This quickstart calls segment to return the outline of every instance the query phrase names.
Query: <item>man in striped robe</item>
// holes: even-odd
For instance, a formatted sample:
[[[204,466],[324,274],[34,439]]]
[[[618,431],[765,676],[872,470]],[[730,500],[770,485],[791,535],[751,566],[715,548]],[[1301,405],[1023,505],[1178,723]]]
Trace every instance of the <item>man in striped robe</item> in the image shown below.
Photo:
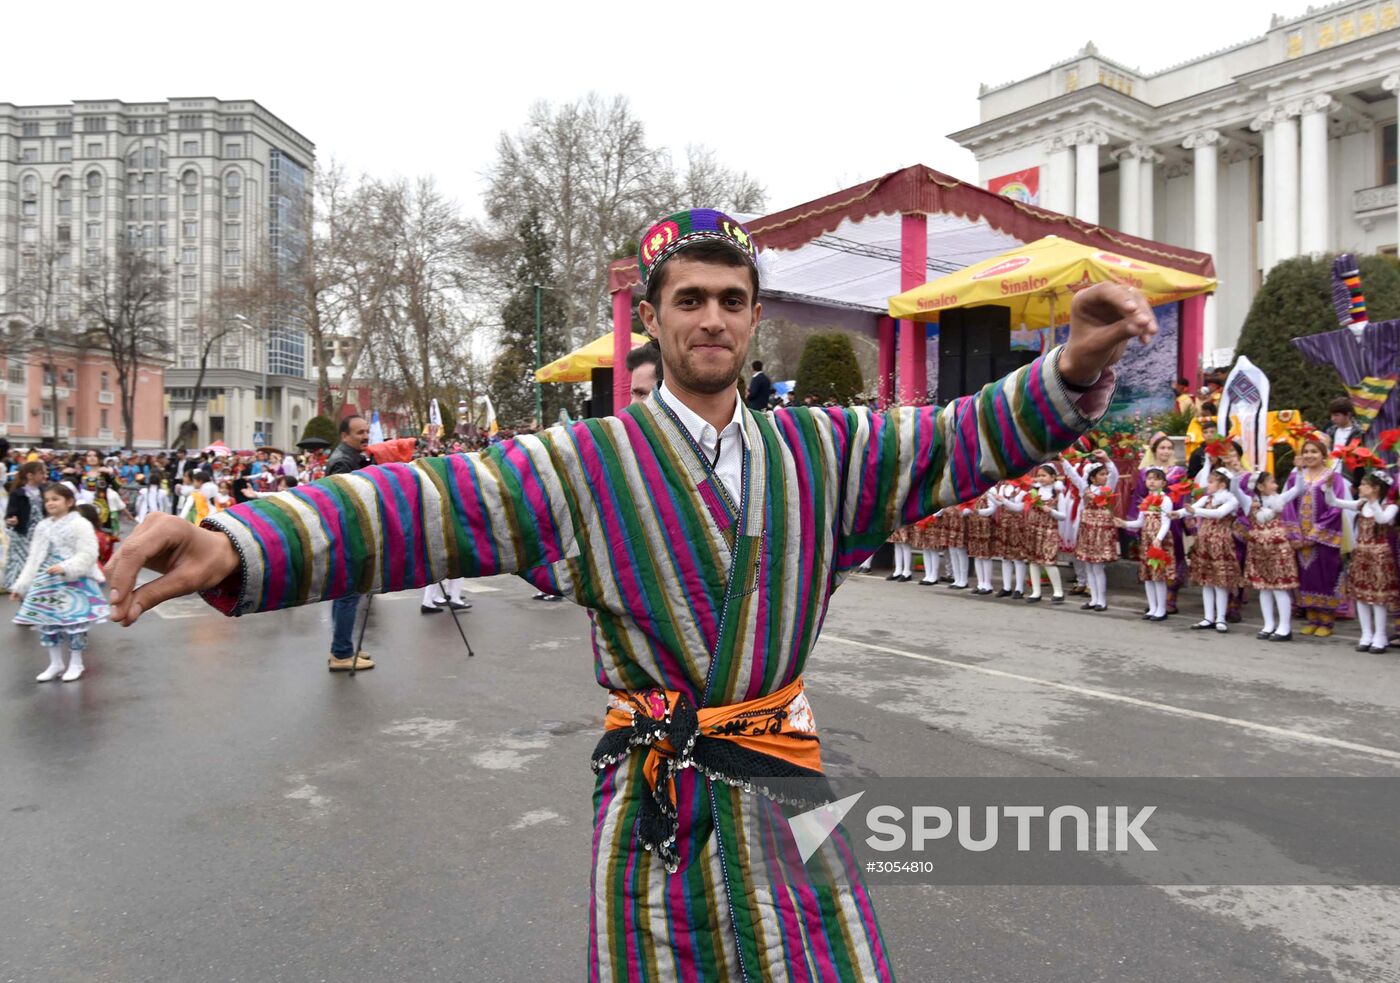
[[[1095,285],[1075,297],[1069,342],[1009,376],[945,407],[905,407],[880,415],[861,408],[794,407],[755,415],[740,401],[735,381],[761,314],[755,249],[742,227],[719,213],[700,210],[673,215],[644,236],[639,257],[648,292],[639,313],[662,350],[665,381],[649,399],[613,418],[592,419],[511,440],[483,452],[378,467],[317,482],[210,517],[202,529],[180,523],[142,524],[112,569],[114,619],[126,625],[163,599],[197,590],[225,613],[241,615],[371,591],[399,591],[448,577],[513,573],[592,610],[595,675],[608,692],[607,729],[597,751],[588,966],[590,980],[891,980],[894,974],[869,897],[840,830],[806,864],[795,860],[787,824],[749,821],[782,816],[765,785],[779,778],[821,775],[818,723],[800,681],[834,589],[895,530],[954,502],[970,501],[1001,477],[1018,475],[1072,443],[1108,407],[1115,363],[1130,340],[1147,341],[1157,328],[1144,298],[1118,285]],[[137,569],[145,563],[165,575],[133,591]]]

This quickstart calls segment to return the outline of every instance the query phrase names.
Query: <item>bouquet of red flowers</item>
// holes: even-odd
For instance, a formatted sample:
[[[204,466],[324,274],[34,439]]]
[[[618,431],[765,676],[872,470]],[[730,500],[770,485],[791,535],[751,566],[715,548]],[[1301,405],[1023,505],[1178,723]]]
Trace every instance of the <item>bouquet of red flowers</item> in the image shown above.
[[[1153,544],[1145,555],[1145,562],[1155,572],[1162,572],[1173,557],[1159,544]]]
[[[1383,452],[1390,452],[1400,440],[1400,429],[1382,430],[1378,435],[1378,447]]]
[[[1174,502],[1180,505],[1188,499],[1193,500],[1202,496],[1206,490],[1188,479],[1184,479],[1169,486],[1168,490]]]
[[[1333,450],[1331,457],[1342,461],[1347,469],[1352,470],[1366,468],[1384,467],[1384,463],[1374,451],[1361,445],[1360,438],[1354,438],[1346,446]]]
[[[1095,507],[1107,507],[1114,501],[1114,492],[1106,486],[1089,488],[1089,492],[1091,504]]]
[[[1229,441],[1224,439],[1217,439],[1207,444],[1205,448],[1205,453],[1216,460],[1221,460],[1229,454],[1232,448]]]
[[[1300,446],[1303,441],[1311,438],[1324,439],[1313,425],[1303,420],[1298,420],[1288,424],[1287,431],[1290,440],[1296,445]]]
[[[1154,493],[1148,495],[1139,503],[1139,511],[1148,511],[1159,510],[1164,506],[1165,500],[1165,496],[1160,493]]]

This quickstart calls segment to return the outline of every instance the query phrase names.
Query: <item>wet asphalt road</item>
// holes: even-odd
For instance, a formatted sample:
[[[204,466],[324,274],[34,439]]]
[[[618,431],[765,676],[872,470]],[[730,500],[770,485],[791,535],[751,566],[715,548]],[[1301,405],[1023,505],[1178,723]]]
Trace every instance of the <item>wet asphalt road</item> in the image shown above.
[[[478,655],[468,660],[448,615],[420,616],[416,594],[379,598],[366,642],[381,666],[353,680],[324,671],[329,605],[227,621],[196,600],[174,602],[127,631],[108,625],[94,631],[87,676],[77,684],[34,684],[44,661],[30,633],[8,624],[11,601],[0,604],[0,981],[187,981],[571,980],[585,978],[591,778],[587,762],[601,725],[603,698],[592,677],[585,614],[569,605],[534,602],[523,582],[501,577],[477,584],[466,626]],[[1135,594],[1106,615],[1018,605],[860,576],[839,591],[806,678],[830,770],[845,775],[918,776],[1400,775],[1400,656],[1359,655],[1340,641],[1264,646],[1249,631],[1202,639],[1181,617],[1164,628],[1137,621]],[[1400,980],[1400,890],[1376,888],[936,887],[875,886],[873,895],[900,979],[922,982]],[[1181,716],[1168,707],[1215,714],[1220,721]]]

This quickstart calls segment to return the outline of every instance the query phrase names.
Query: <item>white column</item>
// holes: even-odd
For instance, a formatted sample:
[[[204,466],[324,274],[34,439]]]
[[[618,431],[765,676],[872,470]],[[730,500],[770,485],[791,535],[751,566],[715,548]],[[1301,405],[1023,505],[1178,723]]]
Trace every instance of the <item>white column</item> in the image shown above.
[[[1140,204],[1139,235],[1149,239],[1153,238],[1155,223],[1155,165],[1163,162],[1164,157],[1150,148],[1144,148],[1146,152],[1140,160]]]
[[[1298,173],[1299,160],[1297,118],[1301,108],[1298,103],[1279,108],[1274,115],[1274,127],[1272,149],[1277,162],[1273,179],[1274,197],[1273,208],[1275,221],[1273,263],[1295,257],[1299,252],[1299,196]]]
[[[1141,195],[1140,186],[1141,164],[1139,155],[1140,147],[1131,144],[1112,153],[1112,157],[1119,163],[1119,218],[1118,227],[1121,231],[1133,235],[1141,235]]]
[[[1074,214],[1074,157],[1072,144],[1063,136],[1053,138],[1045,144],[1044,149],[1048,159],[1048,166],[1042,201],[1044,207],[1065,214]]]
[[[1205,130],[1189,135],[1182,145],[1193,153],[1194,250],[1215,256],[1217,249],[1218,207],[1218,165],[1221,136],[1216,130]],[[1206,360],[1219,345],[1216,305],[1208,298],[1204,312],[1203,348]]]
[[[1393,73],[1383,78],[1382,85],[1385,90],[1400,96],[1400,73]],[[1400,241],[1400,214],[1397,214],[1397,229],[1396,233],[1397,241]],[[1383,134],[1383,128],[1378,126],[1375,131],[1378,135]],[[1400,127],[1397,127],[1397,144],[1400,144]],[[1396,152],[1400,153],[1399,145]]]
[[[1262,196],[1262,207],[1256,245],[1259,269],[1266,274],[1273,266],[1273,241],[1275,220],[1274,197],[1274,171],[1278,163],[1273,148],[1273,111],[1266,111],[1254,119],[1249,126],[1261,135],[1261,158],[1260,177]]]
[[[1099,222],[1099,147],[1107,143],[1107,134],[1100,129],[1090,128],[1078,132],[1075,136],[1076,177],[1075,196],[1075,215],[1086,222],[1095,223]]]
[[[1328,171],[1328,139],[1329,113],[1336,105],[1330,95],[1321,95],[1304,101],[1301,105],[1300,229],[1300,251],[1304,255],[1322,254],[1330,247],[1330,204],[1331,190]]]

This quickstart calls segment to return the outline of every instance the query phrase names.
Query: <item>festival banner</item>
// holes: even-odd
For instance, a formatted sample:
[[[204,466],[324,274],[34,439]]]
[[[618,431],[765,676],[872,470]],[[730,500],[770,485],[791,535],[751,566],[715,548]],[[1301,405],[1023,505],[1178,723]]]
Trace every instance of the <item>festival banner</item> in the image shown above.
[[[1030,205],[1040,205],[1040,185],[1039,166],[1014,172],[990,179],[987,184],[988,190]]]

